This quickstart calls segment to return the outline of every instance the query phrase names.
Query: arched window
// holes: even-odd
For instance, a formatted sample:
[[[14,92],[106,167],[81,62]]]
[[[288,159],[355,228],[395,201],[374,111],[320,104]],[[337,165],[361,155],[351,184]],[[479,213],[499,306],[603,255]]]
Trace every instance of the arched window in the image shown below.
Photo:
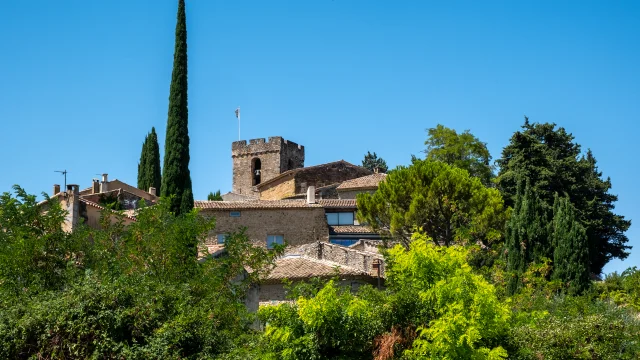
[[[261,160],[258,158],[254,158],[252,161],[252,172],[251,170],[252,178],[252,185],[254,186],[260,184],[261,180]]]

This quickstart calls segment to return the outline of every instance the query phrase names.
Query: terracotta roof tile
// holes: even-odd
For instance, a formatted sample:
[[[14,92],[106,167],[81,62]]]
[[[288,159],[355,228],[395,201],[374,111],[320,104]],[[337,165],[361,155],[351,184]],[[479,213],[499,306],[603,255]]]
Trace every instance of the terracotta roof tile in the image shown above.
[[[338,164],[344,164],[348,166],[355,167],[360,167],[350,163],[344,160],[340,160],[338,161],[306,167],[298,168],[286,171],[276,176],[257,185],[258,190],[265,185],[273,182],[277,180],[285,177],[299,172],[304,171],[315,169],[320,167],[333,165]]]
[[[305,200],[263,200],[255,201],[257,200],[241,201],[199,201],[195,201],[195,207],[200,209],[227,210],[261,209],[267,209],[314,208],[323,207],[319,204],[307,204]]]
[[[294,280],[307,279],[314,277],[331,277],[336,275],[357,277],[362,276],[370,276],[367,273],[350,267],[340,265],[334,262],[314,259],[302,256],[286,256],[277,260],[273,269],[263,280],[267,281],[280,281],[284,279]]]
[[[376,234],[376,232],[372,230],[369,226],[347,225],[340,226],[329,226],[330,234]]]
[[[321,199],[317,201],[321,205],[326,208],[356,208],[356,199]]]
[[[378,187],[378,184],[386,178],[387,174],[383,173],[374,174],[350,180],[345,181],[337,188],[338,190],[359,189],[374,189]]]

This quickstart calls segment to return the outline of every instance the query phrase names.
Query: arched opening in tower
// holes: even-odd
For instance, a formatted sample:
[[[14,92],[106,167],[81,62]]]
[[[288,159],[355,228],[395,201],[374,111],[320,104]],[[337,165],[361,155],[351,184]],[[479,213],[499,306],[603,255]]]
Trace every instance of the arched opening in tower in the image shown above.
[[[261,180],[261,160],[258,158],[254,158],[252,161],[252,179],[253,177],[252,185],[254,186],[260,184]]]
[[[291,170],[294,169],[294,164],[292,159],[288,159],[288,161],[287,170]]]

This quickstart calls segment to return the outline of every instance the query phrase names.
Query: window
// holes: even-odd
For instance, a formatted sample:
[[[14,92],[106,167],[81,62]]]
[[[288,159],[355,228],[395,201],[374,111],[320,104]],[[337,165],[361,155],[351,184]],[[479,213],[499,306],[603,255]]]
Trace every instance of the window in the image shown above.
[[[354,225],[354,213],[352,212],[340,212],[338,213],[326,213],[326,216],[328,225]]]
[[[337,238],[333,239],[330,239],[330,243],[332,243],[338,245],[345,246],[347,247],[352,245],[359,241],[357,240],[359,239],[346,239]]]
[[[252,185],[255,186],[261,183],[261,160],[258,158],[254,158],[252,161]]]
[[[231,211],[230,213],[230,217],[240,217],[241,215],[240,211]]]
[[[225,243],[228,236],[228,234],[218,234],[217,237],[217,243],[219,244],[223,244]]]
[[[268,249],[272,249],[273,248],[275,244],[280,244],[278,245],[284,244],[283,236],[281,235],[268,235],[267,238],[267,247]]]

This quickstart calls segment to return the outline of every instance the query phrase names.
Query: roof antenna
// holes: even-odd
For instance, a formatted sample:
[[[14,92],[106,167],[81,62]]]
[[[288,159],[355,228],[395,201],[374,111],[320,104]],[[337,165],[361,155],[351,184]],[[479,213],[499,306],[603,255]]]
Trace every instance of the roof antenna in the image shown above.
[[[66,191],[67,186],[66,185],[66,177],[67,173],[68,173],[66,169],[62,171],[53,171],[56,172],[60,173],[64,175],[64,188]]]

